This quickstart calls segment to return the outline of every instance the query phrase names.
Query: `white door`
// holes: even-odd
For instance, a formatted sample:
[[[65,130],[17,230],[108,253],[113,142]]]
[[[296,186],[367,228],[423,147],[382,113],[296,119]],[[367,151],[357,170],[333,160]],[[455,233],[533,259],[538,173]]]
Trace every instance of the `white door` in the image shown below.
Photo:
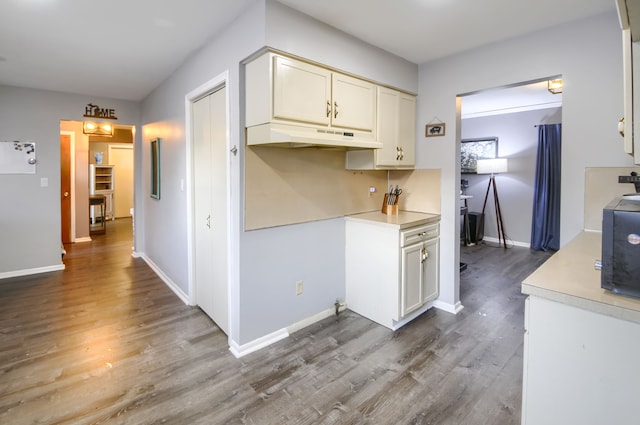
[[[194,231],[194,273],[196,304],[228,335],[228,273],[227,192],[228,188],[227,175],[228,166],[226,154],[227,133],[226,100],[226,88],[222,88],[195,102],[192,107],[193,129],[193,157]]]
[[[115,165],[113,203],[114,209],[113,213],[115,218],[130,217],[130,212],[133,207],[133,190],[134,186],[133,173],[134,169],[133,146],[123,146],[111,145],[109,148],[109,160],[111,164]]]

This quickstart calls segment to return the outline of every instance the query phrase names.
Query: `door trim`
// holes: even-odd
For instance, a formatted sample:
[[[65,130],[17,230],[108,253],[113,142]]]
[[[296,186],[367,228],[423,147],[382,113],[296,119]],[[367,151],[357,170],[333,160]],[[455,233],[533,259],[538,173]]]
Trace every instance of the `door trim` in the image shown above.
[[[76,163],[75,162],[75,132],[71,131],[64,131],[60,130],[60,136],[64,135],[69,136],[70,140],[70,190],[71,194],[70,205],[70,221],[71,219],[70,228],[70,239],[74,242],[79,242],[76,239],[76,209],[75,186]]]
[[[235,338],[234,325],[234,318],[237,310],[233,301],[237,299],[232,289],[238,287],[236,279],[237,275],[232,268],[235,253],[232,249],[234,245],[232,236],[231,193],[231,170],[230,137],[231,130],[230,123],[230,96],[229,71],[227,70],[217,76],[194,89],[185,95],[185,117],[186,153],[186,172],[187,227],[188,239],[187,250],[189,305],[197,305],[195,282],[195,263],[194,259],[195,249],[194,196],[193,175],[194,171],[193,156],[194,151],[192,129],[193,122],[192,111],[193,103],[221,88],[226,87],[226,121],[225,126],[227,130],[226,145],[227,182],[226,201],[228,222],[227,227],[227,269],[228,339],[231,343]]]

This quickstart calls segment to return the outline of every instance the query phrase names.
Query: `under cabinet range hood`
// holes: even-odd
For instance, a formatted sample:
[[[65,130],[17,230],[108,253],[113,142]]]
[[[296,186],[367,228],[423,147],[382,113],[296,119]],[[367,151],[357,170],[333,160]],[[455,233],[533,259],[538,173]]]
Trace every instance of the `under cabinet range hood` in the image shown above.
[[[334,128],[328,128],[271,122],[246,128],[247,145],[265,145],[279,147],[297,148],[318,146],[342,148],[353,148],[366,149],[379,148],[383,146],[382,142],[377,141],[374,134],[370,132],[362,132],[355,130],[342,130]]]

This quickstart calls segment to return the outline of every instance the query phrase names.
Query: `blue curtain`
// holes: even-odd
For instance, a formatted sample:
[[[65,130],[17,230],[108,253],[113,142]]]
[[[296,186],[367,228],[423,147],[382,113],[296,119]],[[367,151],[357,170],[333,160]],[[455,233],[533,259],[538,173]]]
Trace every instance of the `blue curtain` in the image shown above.
[[[531,234],[531,248],[537,250],[558,250],[560,246],[560,199],[561,177],[561,124],[538,125],[538,145],[534,186],[532,227]]]

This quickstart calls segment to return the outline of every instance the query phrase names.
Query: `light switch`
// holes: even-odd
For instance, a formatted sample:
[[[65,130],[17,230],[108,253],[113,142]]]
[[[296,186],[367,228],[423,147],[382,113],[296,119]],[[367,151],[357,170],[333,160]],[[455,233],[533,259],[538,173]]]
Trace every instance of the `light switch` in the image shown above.
[[[48,187],[49,181],[48,183],[48,178],[44,177],[40,179],[40,186],[43,187]]]

